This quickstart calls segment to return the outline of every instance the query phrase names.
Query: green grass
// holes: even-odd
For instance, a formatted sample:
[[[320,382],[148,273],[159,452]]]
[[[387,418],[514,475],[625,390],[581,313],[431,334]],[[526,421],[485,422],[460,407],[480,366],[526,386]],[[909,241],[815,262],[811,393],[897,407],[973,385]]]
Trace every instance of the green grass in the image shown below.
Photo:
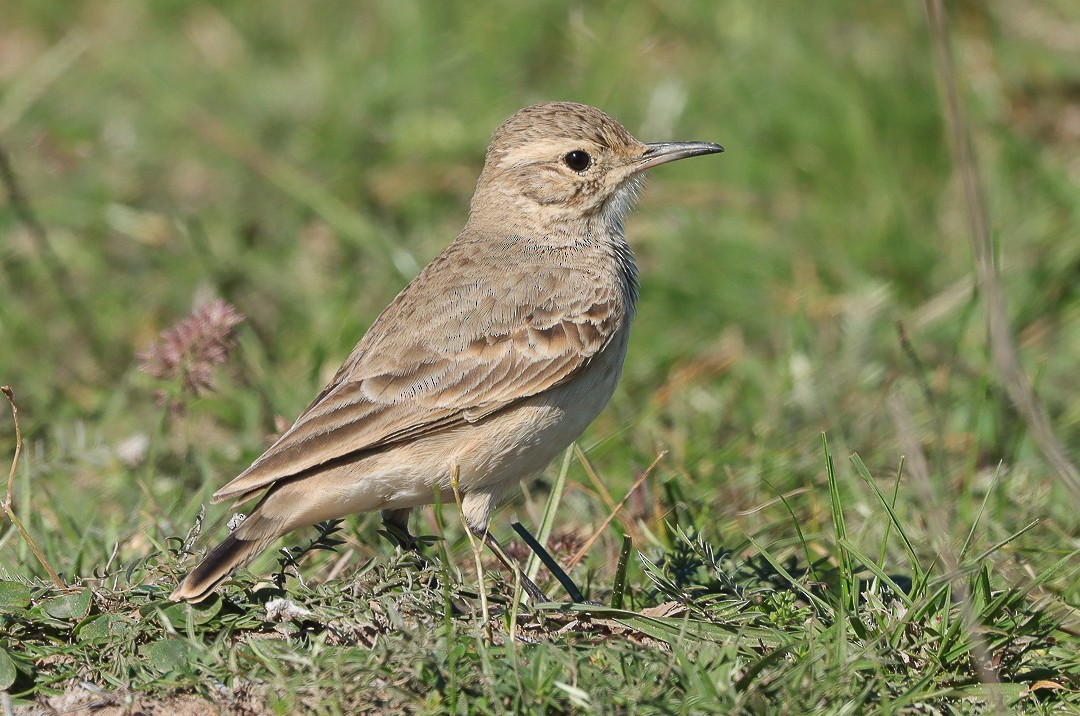
[[[0,383],[14,388],[25,445],[14,475],[14,511],[70,591],[59,590],[8,521],[0,532],[0,684],[18,707],[40,699],[205,713],[207,700],[226,713],[503,712],[764,713],[1072,713],[1080,709],[1080,509],[1008,397],[990,355],[959,171],[951,153],[930,34],[921,3],[759,2],[473,4],[392,2],[139,3],[16,3],[0,28],[0,144],[48,245],[10,200],[0,204]],[[516,519],[538,534],[547,507],[557,506],[547,546],[593,604],[572,604],[543,569],[538,578],[559,604],[514,609],[512,585],[486,556],[482,588],[453,506],[414,516],[414,532],[437,537],[422,564],[380,537],[377,516],[350,517],[335,534],[336,551],[311,550],[276,588],[277,554],[267,554],[197,610],[167,602],[168,592],[208,540],[223,533],[228,510],[209,507],[200,536],[190,531],[209,495],[259,455],[280,418],[291,421],[336,369],[379,310],[460,228],[491,130],[520,106],[546,99],[574,99],[603,107],[643,140],[698,139],[724,143],[726,154],[658,169],[627,230],[642,267],[642,297],[621,388],[561,471],[559,461],[496,516],[492,529],[506,543]],[[1064,0],[950,6],[957,71],[987,202],[1011,331],[1053,431],[1074,459],[1080,452],[1075,356],[1080,354],[1078,111],[1080,11]],[[199,304],[219,296],[248,316],[211,392],[168,411],[154,396],[174,389],[139,371],[137,354]],[[266,602],[280,595],[305,610],[268,618]],[[0,446],[15,451],[13,422],[0,419]],[[666,450],[636,491],[610,516],[645,470]],[[480,589],[489,597],[490,623],[481,618]],[[634,546],[620,570],[624,534]]]

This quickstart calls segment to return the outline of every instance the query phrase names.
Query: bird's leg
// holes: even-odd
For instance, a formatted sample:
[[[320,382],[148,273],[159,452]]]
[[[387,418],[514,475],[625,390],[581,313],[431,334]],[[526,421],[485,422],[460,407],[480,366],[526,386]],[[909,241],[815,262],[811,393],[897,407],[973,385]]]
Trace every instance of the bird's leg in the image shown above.
[[[420,554],[420,542],[410,533],[408,525],[411,508],[400,508],[402,509],[382,510],[381,515],[383,525],[388,535],[402,548]]]
[[[422,549],[424,543],[410,533],[408,525],[411,507],[391,510],[382,510],[381,515],[385,534],[399,546],[403,549],[413,553],[420,564],[426,566],[430,565],[430,561]]]
[[[493,507],[497,500],[497,492],[487,491],[479,491],[461,495],[458,483],[458,467],[455,463],[451,468],[451,483],[462,514],[463,522],[471,534],[486,544],[504,566],[514,574],[531,600],[535,603],[551,601],[543,592],[506,553],[504,549],[488,530],[489,517]]]
[[[413,552],[418,563],[424,567],[429,567],[432,563],[422,551],[423,543],[410,533],[407,525],[412,508],[403,508],[394,510],[382,510],[381,515],[386,534],[404,549]],[[451,600],[451,607],[454,615],[461,615],[466,612],[455,602]],[[432,574],[427,584],[427,588],[434,589],[438,586],[436,574]]]
[[[506,553],[503,547],[487,529],[475,529],[470,526],[470,530],[485,543],[505,567],[511,571],[520,582],[523,589],[534,603],[549,602],[551,601],[543,592]]]

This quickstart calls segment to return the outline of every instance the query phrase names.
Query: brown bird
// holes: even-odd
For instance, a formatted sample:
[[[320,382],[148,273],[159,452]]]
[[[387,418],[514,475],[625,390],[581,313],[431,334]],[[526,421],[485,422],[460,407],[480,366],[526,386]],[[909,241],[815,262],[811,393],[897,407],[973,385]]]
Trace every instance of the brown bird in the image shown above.
[[[471,203],[468,221],[459,236],[406,286],[373,323],[331,382],[273,445],[245,471],[213,495],[213,502],[262,496],[252,513],[185,578],[172,594],[174,600],[198,601],[284,533],[349,514],[382,509],[383,520],[405,533],[411,508],[454,499],[451,483],[456,478],[468,528],[500,552],[487,530],[492,509],[516,482],[534,476],[583,432],[608,402],[620,377],[638,290],[636,268],[623,232],[623,218],[641,187],[643,170],[674,160],[724,151],[720,145],[705,142],[641,143],[603,111],[576,103],[550,102],[521,109],[495,130]],[[528,581],[529,594],[539,600],[543,595]]]

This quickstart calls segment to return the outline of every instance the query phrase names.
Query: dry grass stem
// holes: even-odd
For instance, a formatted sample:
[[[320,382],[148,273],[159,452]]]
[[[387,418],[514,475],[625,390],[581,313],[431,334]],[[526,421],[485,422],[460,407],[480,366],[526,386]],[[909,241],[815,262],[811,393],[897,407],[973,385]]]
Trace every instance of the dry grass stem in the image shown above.
[[[946,502],[938,493],[931,477],[929,462],[916,432],[909,408],[901,396],[895,394],[888,399],[888,409],[904,454],[904,463],[920,495],[921,509],[928,523],[932,545],[942,563],[954,597],[960,605],[960,613],[971,647],[972,660],[980,682],[987,685],[986,698],[991,713],[1006,714],[1004,703],[996,686],[1000,685],[973,603],[961,570],[959,556],[953,547],[950,526],[951,522],[944,506]]]
[[[68,591],[67,586],[52,567],[44,555],[16,515],[13,506],[13,485],[22,445],[22,437],[18,417],[18,411],[12,389],[8,386],[1,386],[0,390],[4,395],[11,407],[14,425],[16,441],[14,454],[10,468],[5,498],[2,506],[5,512],[39,562],[49,575],[54,584],[61,590]]]
[[[460,468],[455,463],[451,468],[451,486],[458,509],[458,513],[472,550],[478,583],[478,591],[481,604],[481,611],[486,636],[489,642],[493,639],[490,622],[489,608],[487,599],[485,579],[482,557],[483,543],[474,534],[467,521],[465,516],[459,482]],[[517,582],[517,573],[515,569],[515,577]]]
[[[945,111],[951,142],[964,188],[979,290],[987,316],[991,358],[998,372],[998,379],[1023,419],[1039,448],[1056,471],[1076,502],[1080,507],[1080,473],[1057,438],[1021,364],[1015,338],[1009,324],[1005,301],[995,266],[988,208],[978,174],[977,164],[965,110],[960,98],[946,15],[942,0],[924,0],[940,82],[945,98]]]
[[[625,504],[639,487],[645,482],[662,459],[667,455],[667,451],[661,451],[647,468],[635,481],[625,495],[612,509],[607,517],[582,546],[567,562],[566,569],[570,569],[583,559],[593,544],[607,528]]]

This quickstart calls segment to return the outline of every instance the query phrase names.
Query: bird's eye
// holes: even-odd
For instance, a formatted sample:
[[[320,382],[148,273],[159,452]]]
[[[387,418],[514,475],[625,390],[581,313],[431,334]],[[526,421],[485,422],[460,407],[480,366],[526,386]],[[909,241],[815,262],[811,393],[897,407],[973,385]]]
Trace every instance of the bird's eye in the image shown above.
[[[592,163],[592,158],[585,150],[575,150],[566,154],[563,158],[564,163],[572,170],[578,172],[584,171],[590,167]]]

